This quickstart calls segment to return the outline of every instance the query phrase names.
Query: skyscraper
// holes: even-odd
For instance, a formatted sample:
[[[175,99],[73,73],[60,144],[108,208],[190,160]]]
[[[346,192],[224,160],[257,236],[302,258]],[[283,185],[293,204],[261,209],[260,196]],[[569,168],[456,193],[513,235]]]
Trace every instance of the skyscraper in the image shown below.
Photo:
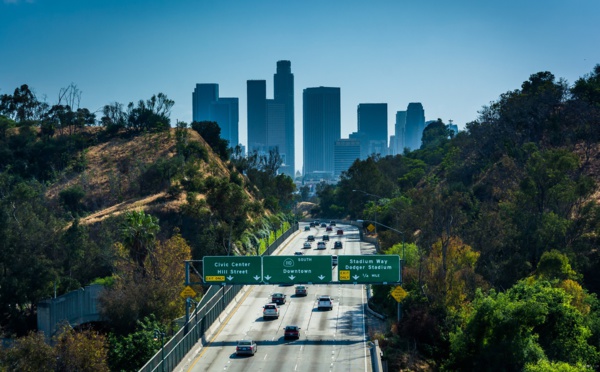
[[[217,101],[219,97],[219,88],[218,84],[208,83],[203,84],[196,84],[193,94],[193,118],[192,120],[197,122],[204,121],[211,121],[211,109],[210,107],[212,103]]]
[[[315,172],[328,172],[333,175],[334,171],[334,149],[335,141],[340,139],[341,127],[341,109],[340,88],[330,87],[317,87],[313,88],[306,88],[303,92],[303,107],[304,175]]]
[[[294,77],[291,71],[291,61],[277,61],[277,70],[274,76],[274,99],[266,100],[266,80],[247,80],[248,144],[248,152],[257,151],[265,153],[276,147],[284,162],[279,172],[284,173],[293,178],[295,169],[294,122]]]
[[[347,171],[354,162],[355,161],[360,158],[360,141],[352,139],[340,139],[335,141],[334,148],[334,176],[339,177],[343,171]]]
[[[236,147],[239,143],[239,99],[231,97],[221,97],[211,105],[211,120],[217,122],[221,129],[221,137],[229,142],[229,147]]]
[[[369,155],[378,153],[384,156],[387,155],[387,142],[388,138],[387,123],[387,103],[362,103],[358,105],[357,113],[358,125],[358,133],[364,136],[364,142],[365,146],[361,146],[361,159],[366,159]]]
[[[405,146],[411,150],[415,150],[420,148],[423,131],[425,127],[425,117],[424,110],[422,104],[417,102],[413,102],[408,105],[407,109],[406,118],[405,141]]]
[[[219,85],[210,83],[212,84],[197,84],[193,94],[193,121],[199,122],[202,121],[212,121],[217,122],[221,130],[221,137],[229,142],[229,147],[234,147],[239,144],[239,98],[219,97]]]
[[[395,130],[395,150],[394,155],[402,154],[404,151],[405,143],[406,117],[407,111],[397,111],[396,115]]]
[[[284,106],[284,140],[279,143],[280,154],[285,156],[283,173],[287,174],[294,179],[295,161],[295,146],[294,123],[294,76],[291,72],[291,62],[287,60],[281,60],[277,62],[277,69],[274,75],[274,101]]]
[[[266,80],[247,80],[247,114],[248,136],[248,152],[250,153],[255,151],[262,152],[268,151],[267,146],[267,127],[266,84]]]

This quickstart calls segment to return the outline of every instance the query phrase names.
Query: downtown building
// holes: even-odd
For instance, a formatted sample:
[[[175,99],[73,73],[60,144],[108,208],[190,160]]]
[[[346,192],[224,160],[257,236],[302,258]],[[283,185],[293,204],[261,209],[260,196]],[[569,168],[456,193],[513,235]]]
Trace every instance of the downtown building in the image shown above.
[[[229,142],[229,147],[236,147],[239,143],[239,99],[231,97],[219,97],[219,84],[205,83],[207,84],[197,84],[192,94],[192,120],[196,122],[207,121],[212,121],[217,123],[222,131],[220,137]]]
[[[361,149],[360,145],[360,141],[353,139],[347,138],[349,139],[339,139],[335,141],[334,148],[334,177],[339,178],[342,173],[346,171],[351,167],[354,162],[360,158],[360,153]]]
[[[391,155],[400,155],[404,153],[405,143],[406,117],[406,111],[396,111],[396,120],[394,128],[395,133],[392,140],[390,140],[390,145]]]
[[[335,170],[334,151],[336,141],[340,139],[341,133],[341,92],[340,88],[332,87],[316,87],[303,89],[303,141],[304,167],[303,174],[305,179],[333,178]]]
[[[294,77],[291,71],[291,61],[278,61],[276,73],[274,75],[274,99],[267,99],[265,80],[247,80],[247,114],[248,136],[248,153],[255,151],[262,155],[268,154],[270,150],[276,149],[284,162],[278,171],[294,178],[295,166],[294,103]]]
[[[411,151],[419,149],[421,146],[422,137],[425,126],[425,115],[422,103],[414,102],[408,105],[406,113],[405,140],[404,147],[409,148]]]
[[[349,136],[361,142],[361,154],[360,159],[363,160],[373,154],[379,154],[383,156],[387,155],[388,146],[387,113],[387,103],[362,103],[358,105],[357,111],[358,131]]]

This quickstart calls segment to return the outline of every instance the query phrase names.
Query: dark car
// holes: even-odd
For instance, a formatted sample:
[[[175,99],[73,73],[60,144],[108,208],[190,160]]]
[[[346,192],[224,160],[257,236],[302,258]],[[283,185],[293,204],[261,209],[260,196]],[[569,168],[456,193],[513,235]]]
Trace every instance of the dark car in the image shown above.
[[[338,229],[337,231],[337,235],[343,235],[343,233],[344,233],[342,229]]]
[[[343,248],[342,242],[340,241],[335,241],[334,244],[333,248],[335,249],[339,249]]]
[[[336,226],[336,222],[332,220],[331,222],[330,220],[330,226]]]
[[[314,222],[310,222],[309,227],[315,227],[315,223]]]
[[[282,293],[273,293],[271,297],[271,302],[276,304],[281,305],[286,303],[286,295]]]
[[[293,254],[299,256],[300,255],[304,255],[304,253],[300,251],[297,251]]]
[[[329,240],[329,235],[323,235],[322,240],[325,241],[329,241],[330,239]]]
[[[305,231],[310,231],[310,226],[308,225],[307,224],[304,228]]]
[[[315,239],[314,235],[310,235],[307,237],[307,241],[314,241]]]
[[[256,353],[257,349],[257,345],[254,341],[250,340],[241,340],[237,342],[236,351],[236,355],[252,355],[252,356]]]
[[[284,339],[293,338],[299,339],[300,335],[300,327],[296,326],[289,325],[284,328]]]
[[[332,231],[332,226],[327,226],[326,229],[326,231]]]
[[[295,292],[296,296],[306,296],[307,294],[307,287],[303,285],[299,285],[295,287]]]
[[[322,224],[319,226],[323,227],[327,227],[328,226],[324,223],[320,223]]]

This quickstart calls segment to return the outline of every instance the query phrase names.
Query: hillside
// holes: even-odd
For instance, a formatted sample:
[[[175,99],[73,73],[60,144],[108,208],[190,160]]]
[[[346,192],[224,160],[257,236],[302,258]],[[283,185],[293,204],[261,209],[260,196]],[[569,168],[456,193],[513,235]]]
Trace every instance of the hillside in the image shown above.
[[[145,172],[160,159],[171,159],[177,155],[177,142],[176,129],[173,128],[166,132],[152,133],[129,137],[124,136],[110,139],[106,142],[91,146],[85,150],[85,170],[80,173],[71,172],[49,187],[46,195],[52,204],[58,205],[60,192],[75,186],[80,186],[85,194],[81,201],[87,213],[81,218],[80,223],[93,224],[111,216],[115,216],[130,210],[143,210],[149,212],[160,212],[177,211],[186,200],[186,192],[175,195],[168,194],[168,184],[161,189],[146,183],[143,177]],[[187,141],[196,142],[207,151],[208,161],[197,164],[198,171],[205,175],[211,175],[221,177],[229,177],[230,172],[220,158],[216,156],[204,139],[193,129],[186,129]]]

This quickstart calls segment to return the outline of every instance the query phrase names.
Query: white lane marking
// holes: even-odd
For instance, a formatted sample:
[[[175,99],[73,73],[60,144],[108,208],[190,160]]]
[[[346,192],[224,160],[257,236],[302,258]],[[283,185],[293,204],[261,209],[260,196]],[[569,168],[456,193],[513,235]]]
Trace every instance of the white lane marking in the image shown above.
[[[366,322],[364,306],[365,302],[364,295],[365,297],[365,287],[364,285],[360,287],[362,287],[361,294],[362,308],[363,324],[362,328],[363,336],[363,340],[364,360],[364,370],[367,371],[367,351],[366,338],[367,340],[365,329],[365,322]]]
[[[267,355],[266,353],[263,359],[264,360],[266,360],[267,356]]]

